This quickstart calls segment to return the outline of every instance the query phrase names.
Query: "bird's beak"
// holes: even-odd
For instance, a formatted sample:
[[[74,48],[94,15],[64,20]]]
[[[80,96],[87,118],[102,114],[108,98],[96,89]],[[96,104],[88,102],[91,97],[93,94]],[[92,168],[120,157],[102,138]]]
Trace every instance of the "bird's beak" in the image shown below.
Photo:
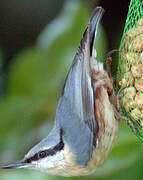
[[[2,168],[0,169],[8,169],[21,168],[25,168],[29,167],[29,163],[24,163],[23,160],[21,160],[16,162],[0,167]]]

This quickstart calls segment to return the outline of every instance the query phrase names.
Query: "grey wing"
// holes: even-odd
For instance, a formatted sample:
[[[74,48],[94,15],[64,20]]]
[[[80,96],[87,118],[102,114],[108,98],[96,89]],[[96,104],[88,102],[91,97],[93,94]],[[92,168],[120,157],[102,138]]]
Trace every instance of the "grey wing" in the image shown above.
[[[64,137],[63,139],[69,146],[76,158],[77,163],[84,166],[88,163],[92,155],[95,144],[94,145],[94,140],[96,133],[97,135],[98,128],[94,113],[94,96],[92,84],[91,79],[90,60],[92,55],[90,49],[93,48],[93,42],[91,48],[91,37],[90,39],[91,31],[95,34],[90,23],[91,23],[91,20],[84,34],[71,67],[66,80],[61,98],[60,98],[56,113],[55,124],[62,128],[64,133]],[[99,21],[103,12],[103,9],[101,9],[96,12],[96,16],[100,14],[96,20]],[[95,30],[98,24],[96,24],[94,28]],[[92,33],[93,39],[94,37]]]

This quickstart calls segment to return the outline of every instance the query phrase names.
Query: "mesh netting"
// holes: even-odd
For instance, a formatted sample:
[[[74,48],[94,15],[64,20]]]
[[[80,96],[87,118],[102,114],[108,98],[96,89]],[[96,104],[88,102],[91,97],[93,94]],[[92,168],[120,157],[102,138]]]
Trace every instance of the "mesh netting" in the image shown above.
[[[131,0],[124,30],[123,35],[121,41],[119,53],[119,60],[118,77],[119,87],[129,86],[124,91],[123,96],[121,102],[123,111],[127,117],[128,117],[133,121],[134,121],[139,129],[139,132],[142,137],[143,135],[143,0]]]

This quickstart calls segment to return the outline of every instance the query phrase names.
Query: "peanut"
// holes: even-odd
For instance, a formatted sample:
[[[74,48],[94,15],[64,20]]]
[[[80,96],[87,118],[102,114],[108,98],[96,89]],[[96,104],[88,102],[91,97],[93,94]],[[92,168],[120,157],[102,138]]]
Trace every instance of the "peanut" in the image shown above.
[[[132,110],[130,114],[135,120],[140,120],[141,116],[141,111],[137,108],[136,108]]]
[[[122,80],[121,81],[121,85],[123,86],[134,85],[134,80],[133,76],[131,72],[126,72],[124,75]]]
[[[138,92],[135,97],[135,103],[137,104],[138,108],[141,108],[139,109],[143,108],[143,93]]]
[[[139,91],[143,92],[143,75],[142,77],[136,78],[135,82],[135,86],[138,91],[141,92]]]
[[[129,51],[138,52],[139,52],[143,51],[143,32],[137,36],[133,39],[131,44],[129,46]]]

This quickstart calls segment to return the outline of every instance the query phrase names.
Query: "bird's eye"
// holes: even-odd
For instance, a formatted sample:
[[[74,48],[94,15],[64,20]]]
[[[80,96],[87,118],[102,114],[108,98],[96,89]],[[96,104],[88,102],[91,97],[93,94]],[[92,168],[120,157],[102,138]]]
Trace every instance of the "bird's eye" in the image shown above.
[[[44,151],[43,151],[39,152],[40,159],[41,158],[43,158],[47,156],[47,153]]]

